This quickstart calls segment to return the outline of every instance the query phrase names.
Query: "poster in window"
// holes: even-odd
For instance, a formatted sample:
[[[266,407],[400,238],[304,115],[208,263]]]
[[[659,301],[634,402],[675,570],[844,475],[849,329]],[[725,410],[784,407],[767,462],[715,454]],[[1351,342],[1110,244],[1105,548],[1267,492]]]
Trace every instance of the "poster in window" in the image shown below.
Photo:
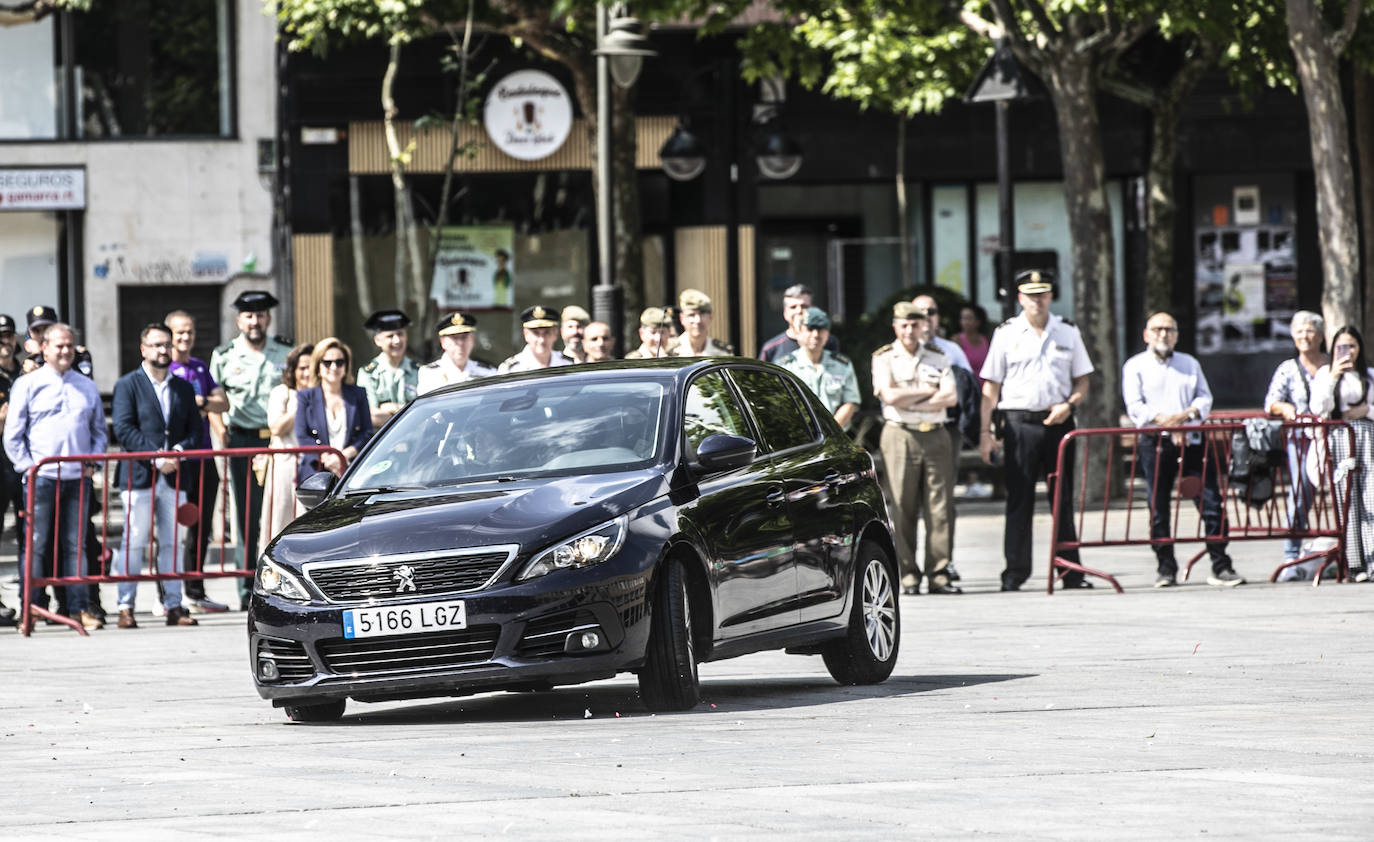
[[[1292,347],[1287,326],[1297,306],[1296,270],[1291,229],[1279,226],[1229,227],[1199,229],[1195,243],[1195,275],[1197,283],[1198,350],[1203,353],[1225,352],[1238,353],[1285,351]]]
[[[509,226],[455,226],[442,228],[430,295],[441,310],[508,310],[512,308],[513,273],[517,270],[512,261],[513,228]]]

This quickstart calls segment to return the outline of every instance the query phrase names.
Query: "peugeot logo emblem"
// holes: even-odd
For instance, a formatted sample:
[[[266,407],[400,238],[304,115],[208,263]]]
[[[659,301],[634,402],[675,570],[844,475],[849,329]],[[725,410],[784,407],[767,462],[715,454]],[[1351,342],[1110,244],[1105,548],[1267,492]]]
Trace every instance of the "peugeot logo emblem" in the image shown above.
[[[416,592],[417,588],[414,580],[415,574],[414,568],[409,565],[402,565],[394,571],[393,577],[399,581],[395,593]]]

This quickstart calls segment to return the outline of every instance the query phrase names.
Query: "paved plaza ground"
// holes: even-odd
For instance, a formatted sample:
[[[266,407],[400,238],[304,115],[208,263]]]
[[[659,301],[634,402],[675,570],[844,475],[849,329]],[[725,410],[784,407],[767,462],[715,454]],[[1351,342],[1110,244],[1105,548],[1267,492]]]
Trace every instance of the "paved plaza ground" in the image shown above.
[[[140,631],[102,630],[85,639],[65,629],[40,627],[30,640],[0,630],[0,749],[6,780],[0,837],[55,839],[203,837],[625,839],[850,838],[1160,839],[1369,839],[1374,825],[1374,743],[1368,724],[1374,689],[1374,585],[1267,584],[1279,547],[1271,543],[1236,547],[1236,568],[1252,582],[1233,591],[1208,587],[1200,567],[1192,585],[1154,591],[1152,558],[1140,549],[1097,552],[1085,561],[1121,575],[1125,595],[1103,588],[1048,597],[1043,592],[1045,516],[1038,521],[1035,589],[998,594],[1001,539],[1000,503],[961,503],[956,556],[967,594],[957,597],[903,597],[902,651],[893,679],[876,687],[840,688],[829,679],[819,659],[768,653],[702,667],[705,702],[691,713],[649,715],[640,704],[632,676],[546,693],[351,706],[340,724],[292,725],[251,689],[242,613],[203,617],[199,629],[167,628],[144,612]],[[13,574],[13,557],[0,555],[0,579]],[[214,581],[210,593],[228,599],[233,585]]]

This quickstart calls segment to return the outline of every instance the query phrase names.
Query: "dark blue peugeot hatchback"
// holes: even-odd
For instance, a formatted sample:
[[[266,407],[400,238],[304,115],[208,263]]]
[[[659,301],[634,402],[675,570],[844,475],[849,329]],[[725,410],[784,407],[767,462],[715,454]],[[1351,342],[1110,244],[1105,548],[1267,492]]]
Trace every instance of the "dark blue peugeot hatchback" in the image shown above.
[[[833,678],[845,684],[877,683],[889,677],[898,653],[900,626],[892,534],[870,456],[851,442],[803,385],[778,367],[737,358],[622,362],[560,368],[472,382],[419,397],[379,432],[337,482],[327,473],[306,478],[298,493],[310,510],[275,538],[259,560],[248,621],[250,660],[258,692],[300,722],[340,718],[349,698],[364,702],[567,685],[635,671],[644,703],[653,710],[689,709],[699,701],[698,663],[769,649],[821,655]]]

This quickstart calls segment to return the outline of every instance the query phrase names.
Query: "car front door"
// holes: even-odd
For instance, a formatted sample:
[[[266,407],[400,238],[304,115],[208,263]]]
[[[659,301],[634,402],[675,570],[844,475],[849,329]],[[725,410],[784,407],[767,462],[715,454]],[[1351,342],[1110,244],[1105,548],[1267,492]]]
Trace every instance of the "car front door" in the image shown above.
[[[760,456],[743,468],[712,473],[697,472],[699,497],[682,507],[683,517],[694,524],[706,551],[716,597],[715,616],[719,619],[720,639],[729,639],[797,623],[795,574],[792,556],[792,529],[785,498],[785,489],[760,441]],[[696,378],[688,387],[683,406],[684,447],[691,464],[698,445],[711,434],[730,434],[756,439],[733,387],[718,369]]]
[[[758,368],[741,367],[730,371],[773,454],[774,468],[785,489],[793,536],[793,555],[797,574],[796,597],[800,621],[832,617],[843,608],[844,587],[842,561],[853,548],[844,546],[848,535],[846,507],[839,505],[835,494],[842,489],[843,462],[834,447],[828,447],[820,426],[816,421],[796,385],[777,373]]]

